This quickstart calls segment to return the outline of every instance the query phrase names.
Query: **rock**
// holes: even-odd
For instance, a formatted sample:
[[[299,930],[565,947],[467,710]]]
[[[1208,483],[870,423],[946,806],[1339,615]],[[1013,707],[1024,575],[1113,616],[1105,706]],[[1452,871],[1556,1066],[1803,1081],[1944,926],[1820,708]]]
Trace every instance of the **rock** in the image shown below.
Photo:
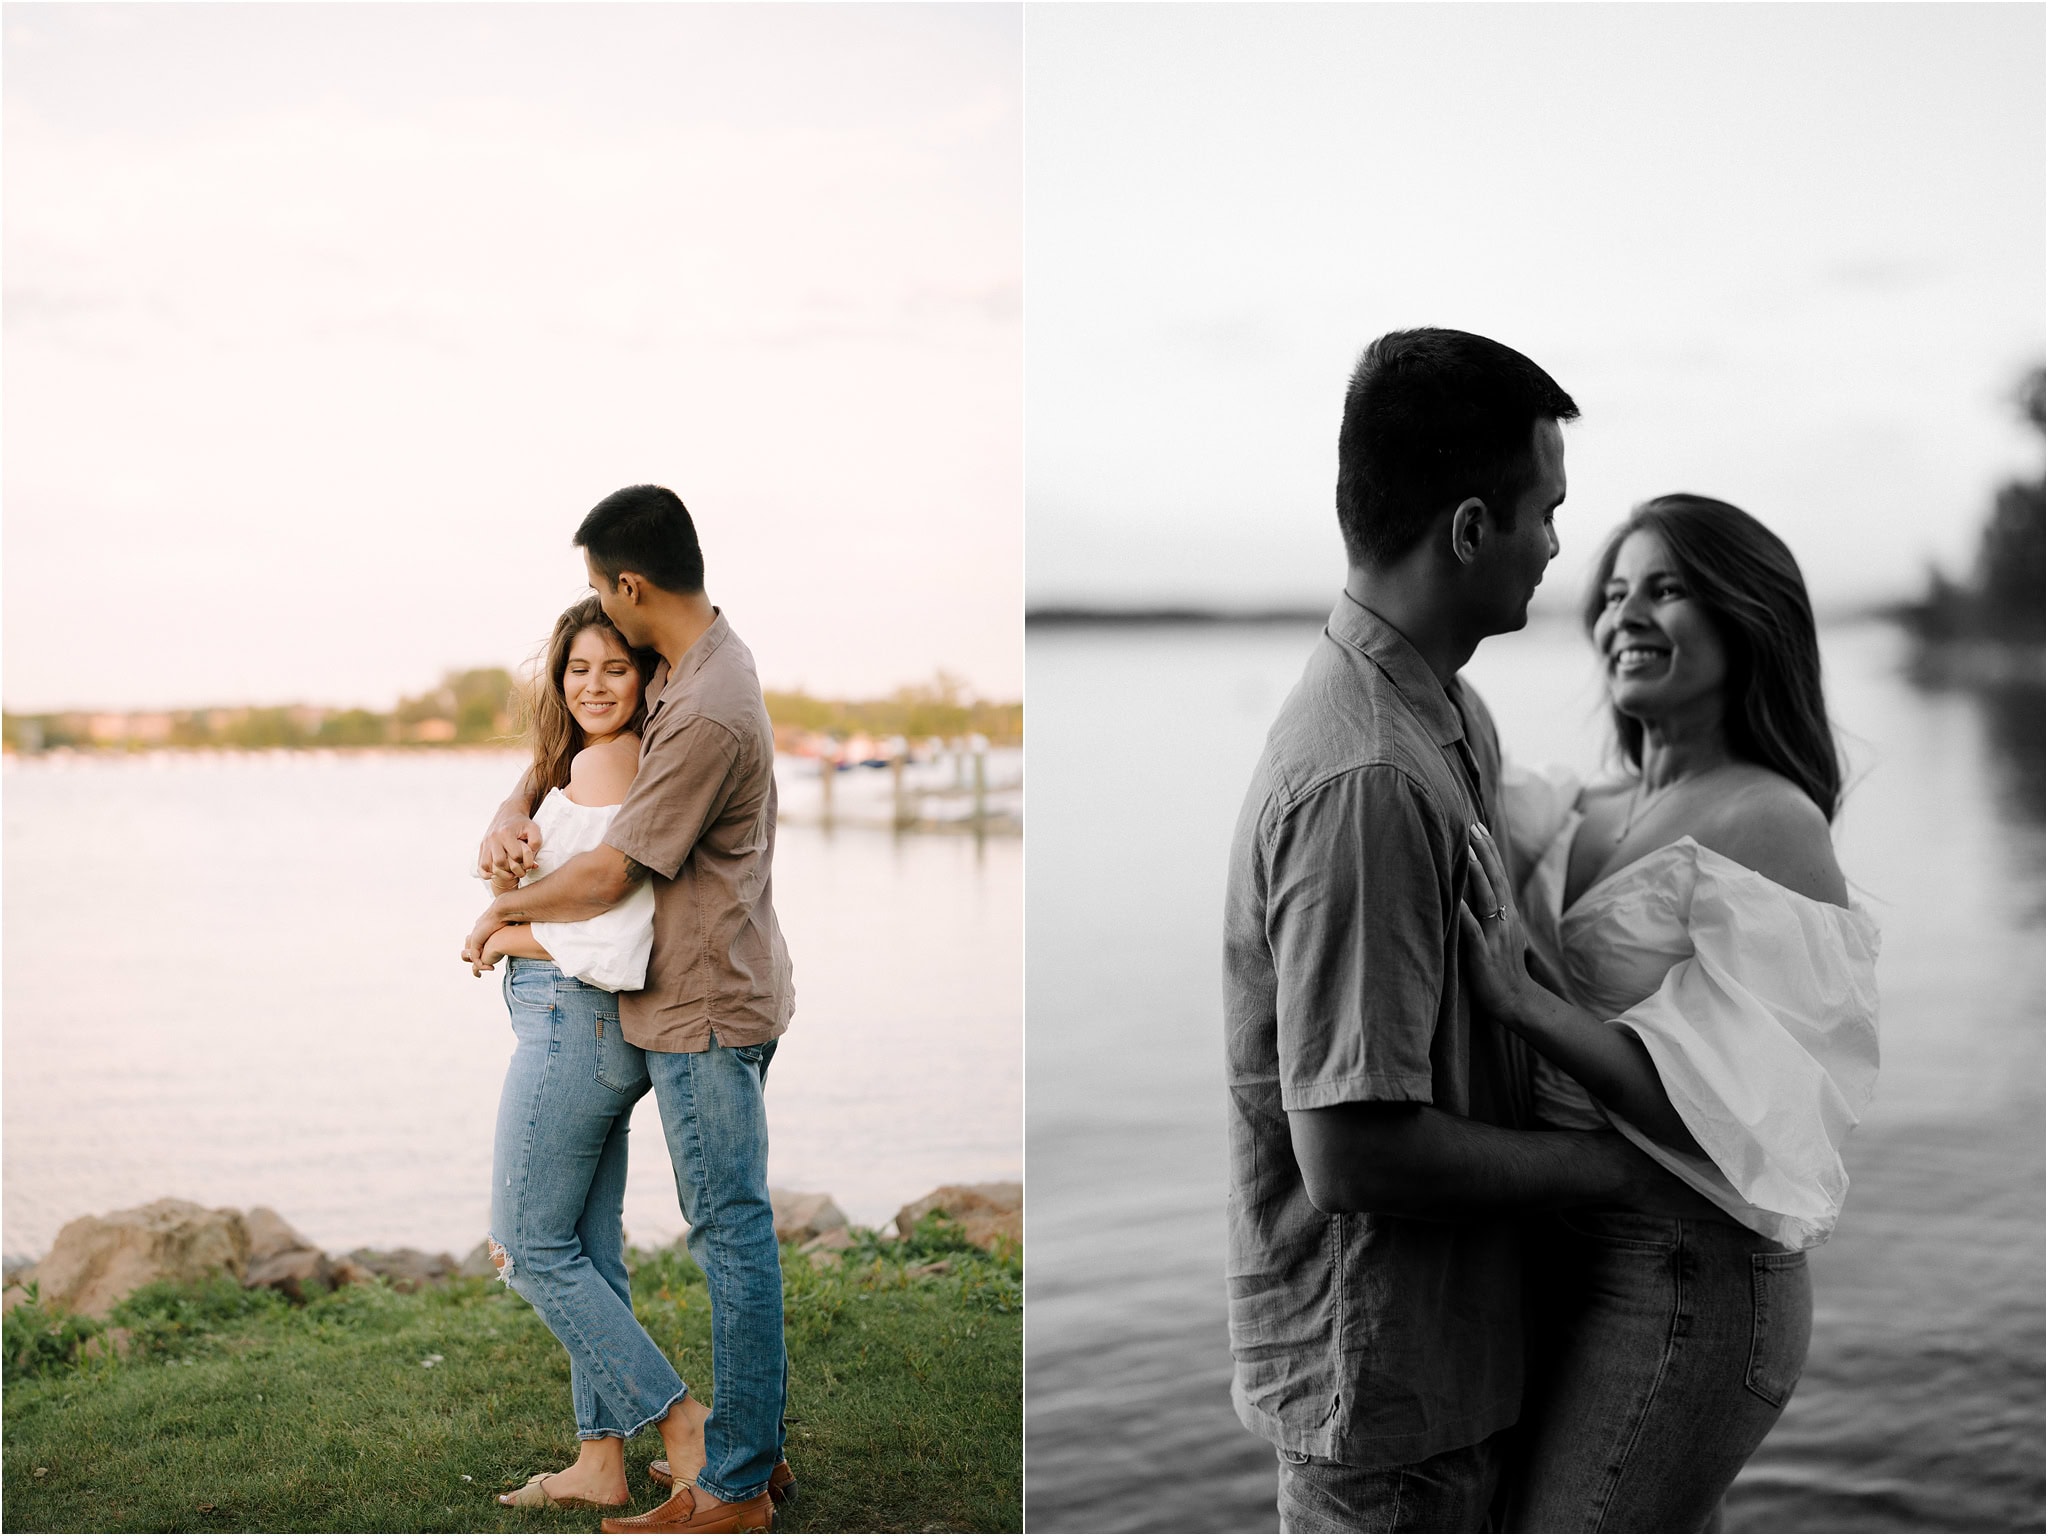
[[[1000,1241],[1022,1246],[1022,1187],[1018,1182],[944,1186],[899,1210],[894,1220],[898,1234],[907,1237],[924,1216],[936,1211],[962,1226],[969,1241],[992,1252]]]
[[[423,1285],[445,1281],[456,1272],[456,1261],[447,1253],[430,1255],[414,1249],[378,1250],[362,1248],[351,1252],[347,1257],[369,1272],[386,1278],[393,1290],[403,1293],[416,1291]]]
[[[244,1278],[245,1286],[251,1288],[267,1286],[279,1290],[293,1301],[302,1303],[332,1288],[334,1283],[331,1261],[321,1250],[308,1247],[296,1247],[279,1252],[252,1264]]]
[[[269,1207],[256,1207],[243,1217],[250,1239],[250,1261],[243,1283],[249,1288],[268,1286],[279,1290],[296,1302],[303,1302],[333,1286],[331,1262],[326,1255]]]
[[[846,1225],[840,1225],[811,1239],[803,1244],[799,1251],[809,1259],[814,1268],[822,1268],[839,1262],[839,1255],[854,1245],[854,1238]]]
[[[249,1261],[253,1265],[282,1254],[297,1250],[317,1250],[316,1245],[299,1233],[270,1207],[256,1207],[247,1212],[243,1219],[249,1235]]]
[[[25,1286],[12,1283],[5,1288],[4,1293],[0,1293],[0,1316],[29,1299]]]
[[[771,1190],[770,1195],[774,1213],[775,1234],[779,1243],[794,1240],[803,1241],[849,1224],[849,1218],[837,1207],[830,1194]]]
[[[468,1278],[499,1278],[499,1271],[492,1255],[490,1241],[486,1239],[471,1250],[458,1267],[456,1273],[460,1276]]]
[[[330,1261],[330,1280],[335,1287],[368,1283],[376,1278],[375,1273],[351,1257],[344,1256]]]
[[[80,1217],[63,1227],[50,1253],[34,1270],[41,1301],[102,1318],[117,1302],[143,1286],[159,1280],[195,1280],[224,1272],[241,1281],[248,1264],[249,1236],[241,1214],[230,1209],[210,1210],[189,1201],[167,1199],[105,1217]]]

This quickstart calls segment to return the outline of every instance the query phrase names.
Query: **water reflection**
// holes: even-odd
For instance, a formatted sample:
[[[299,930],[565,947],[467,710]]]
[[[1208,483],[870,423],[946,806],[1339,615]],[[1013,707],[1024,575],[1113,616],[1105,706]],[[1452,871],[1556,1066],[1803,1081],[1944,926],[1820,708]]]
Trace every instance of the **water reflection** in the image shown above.
[[[1920,695],[1961,694],[1968,699],[1984,751],[1986,788],[1997,823],[2009,832],[1999,859],[2015,887],[2016,915],[2023,925],[2037,925],[2048,910],[2048,895],[2041,886],[2044,867],[2044,800],[2048,800],[2048,739],[2044,739],[2044,717],[2048,717],[2048,702],[2040,682],[2014,680],[1970,685],[1927,680],[1909,661],[1905,674]]]
[[[2048,771],[2044,771],[2044,692],[2038,684],[1978,690],[1974,694],[1994,770],[1996,802],[2003,818],[2022,825],[2042,826],[2044,818],[2044,793],[2048,793]]]
[[[1028,955],[1032,1271],[1030,1505],[1036,1530],[1272,1530],[1274,1459],[1231,1412],[1222,1280],[1224,1160],[1215,941],[1229,830],[1267,723],[1315,639],[1309,624],[1292,630],[1030,637],[1035,740]],[[1728,1504],[1729,1530],[2040,1530],[2043,706],[2039,691],[1924,691],[1901,675],[1906,636],[1885,625],[1826,632],[1829,698],[1861,773],[1837,834],[1843,864],[1883,921],[1885,1076],[1874,1109],[1850,1146],[1855,1194],[1841,1231],[1813,1260],[1819,1306],[1806,1380]],[[1601,716],[1577,633],[1535,628],[1482,651],[1472,669],[1511,749],[1526,763],[1598,761]],[[1114,872],[1115,923],[1100,900],[1106,866]]]

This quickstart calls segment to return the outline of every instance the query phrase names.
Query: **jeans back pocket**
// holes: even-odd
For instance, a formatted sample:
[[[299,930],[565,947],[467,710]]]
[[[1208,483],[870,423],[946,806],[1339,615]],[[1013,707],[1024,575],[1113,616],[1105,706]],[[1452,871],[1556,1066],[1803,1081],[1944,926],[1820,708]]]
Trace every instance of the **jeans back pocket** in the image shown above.
[[[595,1010],[596,1050],[595,1078],[600,1084],[617,1092],[637,1095],[650,1085],[644,1050],[624,1040],[615,1001]]]
[[[1810,1342],[1812,1315],[1811,1282],[1805,1253],[1768,1251],[1750,1254],[1753,1301],[1752,1337],[1745,1386],[1774,1407],[1783,1408],[1800,1378]]]

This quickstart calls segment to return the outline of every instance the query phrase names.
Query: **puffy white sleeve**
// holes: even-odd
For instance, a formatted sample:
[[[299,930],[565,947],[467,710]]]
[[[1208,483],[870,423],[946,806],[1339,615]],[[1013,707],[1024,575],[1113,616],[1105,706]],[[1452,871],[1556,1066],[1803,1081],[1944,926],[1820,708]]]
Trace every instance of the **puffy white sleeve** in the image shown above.
[[[1704,1161],[1660,1146],[1617,1118],[1614,1124],[1646,1153],[1743,1224],[1787,1248],[1806,1249],[1825,1241],[1838,1219],[1848,1186],[1840,1148],[1873,1096],[1878,1065],[1877,926],[1866,913],[1804,898],[1709,850],[1699,849],[1686,920],[1695,953],[1672,967],[1658,991],[1620,1016],[1645,1044],[1675,1109],[1707,1155]]]
[[[644,986],[653,933],[654,897],[650,882],[642,880],[629,895],[604,912],[585,920],[566,923],[533,923],[532,933],[563,973],[607,991],[632,991]]]

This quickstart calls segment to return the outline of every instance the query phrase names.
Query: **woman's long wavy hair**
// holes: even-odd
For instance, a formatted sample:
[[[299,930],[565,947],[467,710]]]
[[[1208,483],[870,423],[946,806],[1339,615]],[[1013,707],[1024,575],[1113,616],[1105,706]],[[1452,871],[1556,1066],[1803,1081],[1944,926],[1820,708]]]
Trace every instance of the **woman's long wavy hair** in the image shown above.
[[[551,788],[567,787],[573,758],[585,745],[585,732],[569,710],[563,681],[574,639],[589,628],[603,631],[632,659],[641,679],[640,699],[625,729],[637,733],[643,726],[648,706],[647,690],[659,656],[651,649],[633,649],[604,613],[598,598],[592,595],[571,606],[557,619],[528,687],[522,692],[522,731],[534,757],[526,779],[529,816]]]
[[[1801,571],[1788,547],[1753,516],[1719,500],[1680,493],[1645,501],[1607,538],[1581,614],[1589,637],[1605,606],[1604,591],[1624,539],[1645,529],[1662,538],[1688,590],[1704,606],[1725,649],[1724,726],[1732,753],[1783,775],[1807,794],[1832,823],[1840,804],[1843,762],[1825,710],[1816,626]],[[1611,716],[1621,753],[1631,766],[1640,769],[1643,725],[1615,708]]]

